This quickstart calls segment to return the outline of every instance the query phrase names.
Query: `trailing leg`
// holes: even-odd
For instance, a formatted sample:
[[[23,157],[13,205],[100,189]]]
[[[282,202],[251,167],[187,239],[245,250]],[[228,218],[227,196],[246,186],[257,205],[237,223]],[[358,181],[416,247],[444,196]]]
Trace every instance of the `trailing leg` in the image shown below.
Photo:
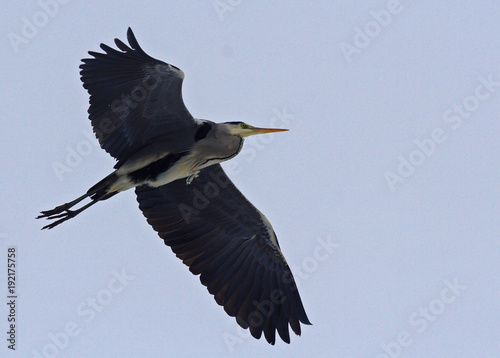
[[[60,218],[60,219],[50,224],[43,227],[42,229],[51,229],[65,221],[70,219],[74,217],[99,201],[107,199],[112,196],[113,196],[119,192],[112,192],[114,193],[109,193],[101,197],[91,199],[91,202],[90,202],[78,209],[74,210],[69,210],[69,208],[61,210],[65,212],[58,214],[46,215],[46,214],[38,216],[37,218],[45,217],[50,220]],[[81,201],[82,199],[78,198],[77,200]],[[59,207],[64,207],[65,204]],[[74,203],[72,202],[67,204]],[[46,212],[41,212],[44,213]]]
[[[36,219],[45,218],[49,220],[60,219],[44,227],[41,229],[50,229],[69,219],[74,217],[97,202],[99,201],[108,199],[118,193],[118,191],[109,192],[113,182],[114,184],[118,177],[114,172],[93,186],[83,195],[70,202],[60,205],[53,209],[41,212],[41,214]],[[70,210],[70,209],[88,197],[92,200],[90,202],[78,209],[74,210]]]

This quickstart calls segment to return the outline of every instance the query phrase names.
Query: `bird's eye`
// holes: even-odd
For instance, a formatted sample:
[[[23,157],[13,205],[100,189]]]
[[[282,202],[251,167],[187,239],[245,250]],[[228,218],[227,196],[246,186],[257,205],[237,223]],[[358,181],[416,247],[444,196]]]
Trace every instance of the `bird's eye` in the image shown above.
[[[248,126],[248,125],[244,123],[242,123],[241,122],[240,127],[244,129],[249,127]]]

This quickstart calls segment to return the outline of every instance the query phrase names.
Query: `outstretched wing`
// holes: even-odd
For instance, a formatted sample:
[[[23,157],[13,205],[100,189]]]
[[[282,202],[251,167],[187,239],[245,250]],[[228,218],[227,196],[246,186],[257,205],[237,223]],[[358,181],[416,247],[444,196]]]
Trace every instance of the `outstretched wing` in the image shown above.
[[[197,178],[188,186],[184,178],[157,188],[142,186],[136,188],[137,199],[140,207],[147,220],[181,260],[188,266],[193,274],[200,275],[201,282],[230,316],[236,317],[237,322],[244,328],[249,328],[252,335],[258,339],[263,331],[267,341],[274,345],[276,329],[283,341],[290,343],[288,324],[298,336],[301,332],[299,321],[305,324],[310,324],[301,301],[293,276],[279,247],[274,231],[266,217],[246,199],[217,164],[202,170]]]
[[[84,88],[88,90],[90,97],[89,117],[101,147],[122,163],[132,154],[153,142],[161,141],[172,147],[165,149],[177,152],[187,149],[192,143],[197,123],[186,108],[183,102],[181,90],[184,73],[176,67],[150,57],[140,47],[130,27],[126,33],[130,47],[115,38],[115,43],[121,52],[104,44],[99,45],[105,53],[89,52],[93,58],[83,59],[80,73]]]

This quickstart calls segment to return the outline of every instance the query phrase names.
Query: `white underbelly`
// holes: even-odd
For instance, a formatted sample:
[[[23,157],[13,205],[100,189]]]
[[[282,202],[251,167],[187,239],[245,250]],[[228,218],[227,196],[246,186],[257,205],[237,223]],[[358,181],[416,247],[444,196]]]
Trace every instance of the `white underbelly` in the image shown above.
[[[127,175],[146,166],[160,157],[161,156],[153,156],[144,158],[124,165],[117,170],[116,173],[119,177],[117,181],[111,186],[111,190],[116,191],[122,191],[141,185],[148,185],[154,187],[158,187],[183,178],[188,178],[194,176],[202,169],[221,162],[224,160],[213,160],[207,161],[197,153],[191,153],[182,157],[173,165],[164,172],[158,175],[155,179],[145,180],[141,182],[134,181]]]
[[[155,187],[161,186],[182,178],[188,178],[192,176],[197,174],[200,170],[211,165],[212,165],[217,163],[221,161],[210,161],[206,163],[202,164],[198,163],[200,156],[192,153],[183,157],[165,172],[161,174],[157,177],[155,181],[151,181],[146,184]]]

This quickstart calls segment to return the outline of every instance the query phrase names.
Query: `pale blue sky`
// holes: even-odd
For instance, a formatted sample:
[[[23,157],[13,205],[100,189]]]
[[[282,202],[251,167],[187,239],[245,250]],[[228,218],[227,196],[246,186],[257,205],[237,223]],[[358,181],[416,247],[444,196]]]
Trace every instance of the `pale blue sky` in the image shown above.
[[[2,109],[2,211],[0,228],[0,283],[6,288],[7,247],[18,247],[18,326],[16,352],[9,351],[4,333],[0,338],[0,356],[17,357],[91,357],[253,357],[257,356],[302,357],[493,357],[500,351],[499,222],[500,4],[496,2],[374,1],[255,2],[235,0],[166,2],[155,5],[130,1],[85,2],[44,0],[19,3],[4,2],[1,27]],[[111,45],[115,37],[125,40],[129,25],[146,53],[180,67],[185,72],[184,99],[193,116],[218,121],[242,120],[258,126],[276,125],[291,131],[247,141],[243,152],[224,167],[238,187],[272,222],[283,251],[297,279],[304,305],[313,326],[305,326],[301,337],[292,336],[290,346],[279,341],[274,347],[246,335],[155,233],[139,211],[133,190],[116,196],[51,231],[39,231],[44,223],[33,218],[40,212],[77,197],[112,170],[115,161],[96,144],[87,118],[88,96],[80,83],[78,66],[88,50],[98,50],[101,42]],[[0,332],[7,332],[7,297],[0,295]]]

